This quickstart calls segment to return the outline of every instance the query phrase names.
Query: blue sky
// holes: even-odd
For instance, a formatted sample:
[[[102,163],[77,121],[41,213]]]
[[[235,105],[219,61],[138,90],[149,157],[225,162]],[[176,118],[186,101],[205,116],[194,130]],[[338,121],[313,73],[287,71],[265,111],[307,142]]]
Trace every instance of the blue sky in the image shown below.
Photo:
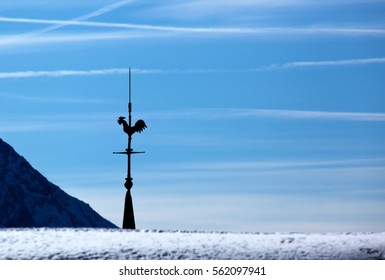
[[[314,232],[337,231],[385,231],[385,1],[375,0],[308,1],[301,0],[135,1],[94,0],[90,1],[4,0],[0,5],[0,137],[11,145],[50,180],[72,195],[88,203],[103,216],[120,226],[122,219],[126,157],[111,154],[126,148],[127,138],[115,121],[118,116],[127,114],[128,67],[132,67],[133,120],[144,119],[149,129],[133,137],[133,149],[147,153],[133,156],[134,187],[132,191],[138,228],[249,231],[295,231]]]

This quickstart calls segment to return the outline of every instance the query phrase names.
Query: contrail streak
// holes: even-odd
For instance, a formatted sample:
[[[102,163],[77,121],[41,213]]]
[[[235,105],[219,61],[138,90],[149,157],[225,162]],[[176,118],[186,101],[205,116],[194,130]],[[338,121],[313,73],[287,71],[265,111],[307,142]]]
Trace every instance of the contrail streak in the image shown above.
[[[328,28],[306,27],[299,28],[283,27],[184,27],[155,25],[137,24],[123,23],[109,23],[103,22],[83,21],[85,20],[101,14],[102,13],[92,13],[72,20],[53,20],[41,19],[19,18],[0,17],[0,21],[7,22],[41,24],[53,24],[52,26],[41,30],[39,33],[34,32],[34,34],[39,34],[65,26],[79,26],[113,28],[136,29],[161,31],[165,31],[189,33],[221,33],[244,34],[276,34],[284,33],[307,34],[323,33],[328,34],[358,34],[385,35],[385,29],[371,28]]]
[[[324,120],[357,121],[372,121],[385,122],[385,113],[359,112],[339,112],[317,111],[310,111],[288,110],[275,110],[253,109],[242,109],[238,110],[234,109],[233,112],[235,116],[242,117],[271,117],[287,119],[315,119]]]
[[[192,108],[181,111],[177,110],[142,113],[147,119],[181,119],[185,118],[190,119],[201,119],[217,121],[220,120],[237,119],[270,118],[288,120],[313,120],[336,121],[351,121],[374,122],[385,122],[385,113],[371,112],[342,112],[320,111],[289,110],[271,109],[245,108]]]
[[[241,73],[248,73],[286,69],[301,67],[315,67],[352,65],[381,64],[385,63],[385,57],[380,57],[378,58],[368,58],[358,59],[340,60],[318,61],[302,61],[279,64],[273,64],[253,69],[207,69],[201,69],[197,68],[189,69],[174,69],[170,70],[162,69],[139,69],[141,68],[132,69],[133,73],[140,74],[191,74],[228,73],[238,72]],[[108,69],[76,70],[65,70],[43,71],[29,71],[7,72],[0,72],[0,79],[19,78],[48,77],[80,76],[104,75],[127,74],[129,70],[128,68],[110,68]]]
[[[126,74],[129,72],[129,68],[112,68],[108,69],[83,70],[65,70],[43,71],[30,71],[8,72],[0,72],[0,79],[17,78],[24,78],[47,77],[54,77],[77,76],[88,76],[103,75]],[[132,72],[138,74],[162,74],[181,73],[177,70],[171,70],[149,69],[132,69]]]
[[[44,71],[30,71],[8,72],[4,72],[0,73],[0,79],[13,78],[22,78],[45,77],[54,77],[77,76],[84,76],[99,75],[124,74],[128,73],[128,69],[122,68],[117,69],[113,68],[112,69],[90,70],[82,71],[84,70],[66,70]]]
[[[44,22],[48,24],[54,24],[45,28],[15,36],[5,41],[0,42],[0,44],[7,44],[16,42],[24,40],[24,39],[38,35],[67,26],[71,21],[80,22],[92,18],[99,16],[112,11],[125,5],[136,0],[124,0],[113,4],[105,6],[101,8],[89,13],[79,17],[77,17],[69,21],[58,21]],[[10,22],[9,18],[1,17],[1,21],[6,21]],[[20,21],[13,21],[16,22],[22,22]]]
[[[68,25],[72,21],[81,23],[79,22],[102,15],[112,11],[125,5],[131,2],[133,2],[136,0],[124,0],[119,2],[103,7],[92,12],[68,21],[57,21],[55,24],[55,21],[51,21],[53,25],[44,29],[39,30],[31,33],[36,35],[60,28]]]
[[[303,61],[293,62],[281,64],[273,64],[267,68],[276,69],[294,68],[303,67],[312,67],[333,66],[354,65],[368,64],[385,63],[385,58],[368,58],[366,59],[358,59],[340,60],[318,61]]]

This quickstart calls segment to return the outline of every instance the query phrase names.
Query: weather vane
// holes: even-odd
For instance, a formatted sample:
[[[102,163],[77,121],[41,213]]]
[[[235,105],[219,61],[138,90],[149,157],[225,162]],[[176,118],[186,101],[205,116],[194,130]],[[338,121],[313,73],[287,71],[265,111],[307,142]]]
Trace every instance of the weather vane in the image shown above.
[[[114,152],[114,154],[126,154],[128,159],[127,166],[127,175],[124,186],[127,190],[126,192],[124,209],[123,220],[123,229],[135,229],[135,222],[133,206],[131,194],[131,189],[133,185],[133,180],[131,176],[131,154],[143,153],[145,152],[135,152],[131,147],[132,135],[137,132],[141,133],[147,126],[144,121],[140,119],[136,122],[134,126],[131,125],[132,121],[132,117],[131,115],[132,111],[131,94],[131,67],[129,70],[129,92],[128,115],[128,123],[126,122],[125,117],[121,116],[117,119],[118,124],[123,126],[123,130],[128,136],[128,148],[123,152]]]

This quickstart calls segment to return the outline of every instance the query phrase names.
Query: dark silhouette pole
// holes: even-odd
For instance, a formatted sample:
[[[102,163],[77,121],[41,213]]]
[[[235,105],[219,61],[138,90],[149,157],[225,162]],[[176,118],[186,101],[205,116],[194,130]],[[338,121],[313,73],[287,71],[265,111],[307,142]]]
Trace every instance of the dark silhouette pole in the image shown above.
[[[132,119],[131,112],[132,114],[131,91],[131,69],[129,69],[129,91],[128,114],[128,124],[125,120],[125,117],[121,116],[117,119],[118,124],[123,126],[123,131],[128,134],[128,147],[125,152],[114,152],[114,154],[127,154],[127,175],[124,186],[125,186],[126,190],[124,210],[123,219],[123,229],[135,229],[136,227],[131,193],[131,189],[133,185],[133,180],[131,176],[131,154],[142,153],[145,152],[134,152],[131,147],[132,135],[136,132],[141,133],[147,126],[143,120],[138,120],[133,127],[132,124]]]

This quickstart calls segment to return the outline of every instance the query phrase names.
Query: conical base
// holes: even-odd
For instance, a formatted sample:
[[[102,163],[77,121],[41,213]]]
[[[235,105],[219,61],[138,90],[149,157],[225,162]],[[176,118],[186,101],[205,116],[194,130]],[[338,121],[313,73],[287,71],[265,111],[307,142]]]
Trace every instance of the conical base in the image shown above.
[[[125,198],[124,214],[123,219],[123,229],[135,229],[135,222],[133,206],[132,199],[131,195],[130,190],[127,190]]]

